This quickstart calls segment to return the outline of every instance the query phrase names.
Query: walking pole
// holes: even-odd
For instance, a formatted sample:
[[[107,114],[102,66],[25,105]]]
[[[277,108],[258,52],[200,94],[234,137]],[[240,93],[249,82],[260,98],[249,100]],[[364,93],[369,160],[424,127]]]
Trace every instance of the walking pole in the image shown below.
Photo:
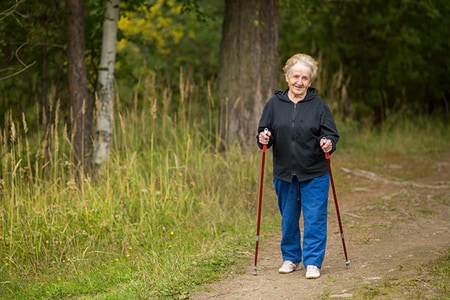
[[[348,258],[346,246],[344,237],[343,228],[341,220],[339,208],[336,194],[334,182],[331,167],[330,158],[330,154],[326,151],[325,156],[327,161],[330,178],[334,200],[337,215],[342,243],[345,257],[345,265],[347,269],[348,269],[350,265],[350,261]],[[327,139],[324,136],[322,139],[322,143],[325,143]]]
[[[267,144],[264,144],[262,150],[262,159],[261,172],[260,179],[259,200],[258,204],[257,221],[256,242],[255,251],[254,264],[253,271],[253,275],[256,276],[257,274],[257,266],[258,252],[260,236],[260,224],[261,220],[262,200],[263,189],[264,173],[265,159],[265,155],[267,148]],[[264,133],[267,134],[268,132],[268,128],[264,129]]]

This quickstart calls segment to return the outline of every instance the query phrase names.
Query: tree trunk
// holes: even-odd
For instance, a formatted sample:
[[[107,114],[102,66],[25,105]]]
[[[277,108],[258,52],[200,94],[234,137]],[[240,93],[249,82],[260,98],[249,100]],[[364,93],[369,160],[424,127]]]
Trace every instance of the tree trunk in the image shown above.
[[[50,172],[51,166],[51,142],[52,144],[51,135],[51,120],[49,103],[48,95],[49,73],[48,58],[48,54],[47,41],[45,40],[42,45],[41,56],[42,61],[41,66],[41,70],[42,74],[41,79],[41,100],[40,105],[41,119],[41,123],[44,129],[43,148],[43,159],[44,161],[42,173],[44,178],[48,178]]]
[[[91,133],[92,121],[92,99],[89,94],[87,84],[87,79],[86,66],[84,56],[85,48],[83,0],[66,0],[65,2],[67,29],[68,79],[69,89],[71,124],[72,161],[76,171],[79,175],[90,171],[90,157],[92,153]]]
[[[93,161],[95,169],[99,170],[102,162],[107,161],[109,158],[112,139],[113,124],[112,119],[113,112],[112,109],[114,81],[114,68],[116,52],[117,29],[119,14],[119,6],[120,0],[111,0],[106,2],[106,12],[103,27],[103,36],[97,93],[98,99],[96,104],[97,110],[97,114],[95,134],[95,143]]]
[[[221,140],[221,150],[235,142],[247,149],[255,140],[258,119],[261,113],[265,103],[272,94],[277,85],[277,80],[279,73],[278,38],[278,0],[226,0],[222,36],[220,59],[219,93],[221,106],[219,133]]]

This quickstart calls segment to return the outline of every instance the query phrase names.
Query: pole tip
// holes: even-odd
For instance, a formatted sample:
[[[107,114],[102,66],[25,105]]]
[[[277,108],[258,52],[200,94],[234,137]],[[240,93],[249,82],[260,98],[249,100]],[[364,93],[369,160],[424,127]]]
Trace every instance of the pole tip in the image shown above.
[[[345,263],[347,270],[350,266],[350,262],[348,259]]]
[[[253,275],[256,276],[257,274],[257,268],[255,265],[253,268]]]

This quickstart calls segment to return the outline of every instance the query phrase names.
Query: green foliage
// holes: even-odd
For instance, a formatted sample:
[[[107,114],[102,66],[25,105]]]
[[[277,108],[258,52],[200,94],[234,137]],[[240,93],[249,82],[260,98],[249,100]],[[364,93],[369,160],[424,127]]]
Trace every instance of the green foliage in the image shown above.
[[[0,65],[5,66],[0,73],[0,124],[5,124],[6,114],[10,109],[18,119],[23,111],[26,115],[31,128],[41,121],[39,107],[49,106],[53,110],[57,100],[64,100],[60,102],[63,113],[62,118],[69,118],[69,104],[67,100],[67,82],[65,77],[67,69],[65,11],[64,2],[20,1],[12,12],[0,21],[0,46]],[[85,25],[87,52],[86,57],[89,75],[90,91],[94,90],[96,80],[101,41],[102,23],[104,12],[104,1],[93,0],[85,1],[86,21]],[[0,2],[0,13],[13,6],[16,1],[9,0]]]
[[[378,123],[387,118],[387,114],[393,111],[406,110],[413,115],[427,113],[443,113],[448,117],[448,102],[449,92],[448,70],[450,63],[447,53],[450,49],[449,39],[445,38],[450,20],[446,17],[450,11],[449,1],[416,1],[412,0],[394,1],[320,1],[302,1],[294,6],[291,1],[284,0],[281,13],[280,48],[285,60],[293,51],[307,52],[321,58],[324,73],[321,86],[326,97],[334,95],[328,90],[335,85],[338,91],[341,113],[344,105],[351,105],[351,110],[343,113],[350,114],[351,118],[368,123]],[[293,31],[292,24],[298,24]]]
[[[218,68],[218,59],[221,31],[221,5],[210,1],[199,1],[195,2],[189,1],[170,1],[160,0],[154,2],[151,6],[141,5],[130,11],[123,11],[119,23],[120,36],[118,44],[117,71],[117,78],[136,84],[141,78],[150,72],[158,73],[158,77],[174,87],[179,80],[178,76],[180,67],[192,72],[197,79],[209,79],[217,75]]]
[[[306,52],[318,57],[322,71],[315,85],[339,118],[365,124],[380,124],[393,113],[401,112],[411,115],[441,114],[448,120],[449,87],[448,72],[450,63],[447,53],[450,47],[446,32],[449,25],[450,2],[442,0],[417,1],[413,0],[391,1],[303,1],[280,0],[280,77],[282,63],[295,52]],[[121,17],[116,65],[116,79],[124,100],[140,86],[140,81],[149,74],[154,74],[161,91],[169,86],[177,104],[181,93],[178,89],[180,69],[186,74],[192,74],[196,80],[213,82],[219,75],[219,57],[224,1],[188,0],[149,0],[145,1],[121,1],[120,13]],[[18,119],[23,111],[31,127],[40,122],[37,103],[53,106],[60,98],[62,111],[66,112],[61,118],[68,118],[66,67],[65,11],[63,3],[6,0],[1,2],[0,37],[0,79],[19,72],[15,77],[0,80],[0,124],[4,124],[9,108]],[[85,2],[86,56],[90,90],[94,92],[97,79],[105,1],[90,0]],[[208,99],[199,99],[204,106]],[[280,89],[285,85],[280,78]]]

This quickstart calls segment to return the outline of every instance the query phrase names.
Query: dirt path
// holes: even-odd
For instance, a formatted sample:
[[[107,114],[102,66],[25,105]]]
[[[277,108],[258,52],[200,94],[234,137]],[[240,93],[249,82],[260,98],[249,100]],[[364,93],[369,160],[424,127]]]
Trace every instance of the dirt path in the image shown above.
[[[350,268],[346,269],[339,229],[332,198],[330,200],[329,232],[327,252],[320,278],[315,280],[305,280],[303,269],[287,275],[277,274],[281,262],[278,236],[260,241],[258,275],[253,277],[253,253],[247,258],[248,267],[243,274],[230,273],[224,280],[208,285],[208,290],[191,295],[191,299],[321,299],[334,298],[361,299],[356,292],[363,287],[370,287],[388,279],[394,281],[414,279],[418,280],[424,276],[420,265],[428,262],[442,255],[443,251],[450,248],[450,153],[446,153],[441,160],[432,166],[433,170],[432,175],[409,182],[402,182],[394,180],[388,176],[340,168],[334,171],[345,183],[345,187],[337,186],[339,203],[344,229],[346,244],[350,261]],[[433,293],[433,287],[428,280],[421,280],[420,299],[428,299]],[[415,291],[407,290],[395,291],[395,299],[412,299]],[[375,299],[393,299],[389,295],[384,298],[380,296]]]

